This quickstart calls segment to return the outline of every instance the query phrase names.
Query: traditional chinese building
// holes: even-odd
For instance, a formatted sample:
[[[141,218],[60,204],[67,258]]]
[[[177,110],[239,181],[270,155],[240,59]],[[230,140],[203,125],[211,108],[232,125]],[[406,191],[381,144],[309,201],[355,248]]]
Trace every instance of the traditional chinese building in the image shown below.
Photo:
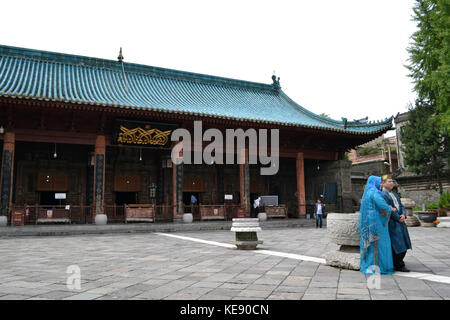
[[[64,220],[76,223],[91,223],[94,215],[106,212],[109,222],[124,222],[129,208],[129,218],[147,217],[148,211],[155,220],[171,220],[182,215],[189,207],[191,196],[195,196],[200,206],[195,218],[218,218],[238,214],[252,215],[252,201],[262,195],[277,195],[279,204],[277,208],[292,217],[299,217],[312,210],[312,204],[323,193],[332,210],[344,211],[351,210],[350,162],[344,159],[344,152],[378,137],[391,128],[392,118],[373,123],[343,120],[337,121],[322,117],[304,108],[292,100],[282,91],[278,80],[273,78],[273,84],[264,84],[122,62],[121,54],[117,61],[5,46],[0,46],[0,94],[1,192],[0,215],[9,215],[16,210],[27,209],[29,223]],[[279,129],[280,143],[280,169],[276,175],[262,176],[258,165],[241,164],[229,165],[174,165],[169,157],[174,146],[169,137],[174,128],[186,128],[192,132],[195,120],[202,120],[203,129],[216,128],[223,132],[229,128]]]

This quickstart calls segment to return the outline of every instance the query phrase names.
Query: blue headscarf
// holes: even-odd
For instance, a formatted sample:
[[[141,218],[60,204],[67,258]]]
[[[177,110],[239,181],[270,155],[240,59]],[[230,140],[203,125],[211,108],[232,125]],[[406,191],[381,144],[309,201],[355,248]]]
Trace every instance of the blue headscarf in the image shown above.
[[[374,194],[378,192],[381,194],[380,188],[381,182],[381,177],[374,176],[370,176],[367,181],[363,196],[361,202],[359,220],[360,242],[360,248],[361,256],[363,257],[371,243],[379,239],[379,234],[377,224],[378,215],[376,210],[375,205],[370,206],[370,202],[375,203],[373,202]]]

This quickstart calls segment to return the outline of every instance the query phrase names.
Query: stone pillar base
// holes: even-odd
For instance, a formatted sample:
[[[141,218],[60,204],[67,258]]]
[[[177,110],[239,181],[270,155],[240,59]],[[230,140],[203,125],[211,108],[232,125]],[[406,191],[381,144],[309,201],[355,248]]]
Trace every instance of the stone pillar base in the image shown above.
[[[184,223],[192,223],[193,221],[193,217],[192,213],[185,213],[183,214],[183,218],[182,218]]]
[[[359,247],[353,246],[348,246],[342,245],[339,250],[335,251],[331,251],[324,254],[324,257],[326,261],[326,265],[347,269],[354,270],[360,270],[360,252]]]
[[[7,220],[8,222],[7,217],[8,216],[0,216],[0,227],[6,227],[7,225]]]
[[[267,219],[267,214],[264,212],[260,212],[259,214],[258,212],[258,217],[259,221],[266,221]]]
[[[95,224],[98,225],[106,225],[107,223],[107,215],[105,214],[97,214],[95,217]]]

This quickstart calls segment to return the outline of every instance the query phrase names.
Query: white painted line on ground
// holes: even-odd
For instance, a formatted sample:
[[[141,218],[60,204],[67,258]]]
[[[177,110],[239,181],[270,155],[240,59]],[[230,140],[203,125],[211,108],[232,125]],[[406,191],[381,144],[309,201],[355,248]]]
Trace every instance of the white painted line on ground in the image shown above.
[[[281,257],[298,260],[307,261],[324,264],[327,263],[325,259],[320,258],[288,253],[281,252],[269,250],[258,249],[256,250],[252,250],[253,253],[257,253]],[[450,277],[431,274],[412,272],[404,273],[406,272],[397,272],[393,275],[397,276],[413,278],[423,280],[441,283],[450,284]],[[163,233],[153,233],[155,234],[190,241],[202,243],[217,246],[236,249],[237,247],[231,244],[205,240],[196,238]]]
[[[276,251],[268,250],[256,250],[252,252],[270,255],[288,258],[298,260],[308,261],[325,264],[326,260],[325,259],[307,256],[289,253],[280,252]]]
[[[269,250],[264,250],[259,249],[251,252],[269,255],[299,260],[309,261],[319,263],[325,263],[325,259],[294,254],[275,251]],[[237,247],[231,244],[223,243],[212,241],[189,237],[170,234],[164,233],[154,233],[156,234],[175,238],[207,244],[224,247],[236,249]]]
[[[222,243],[213,241],[204,240],[196,238],[182,236],[164,233],[153,233],[156,234],[161,235],[169,237],[177,238],[179,239],[191,241],[207,244],[223,247],[230,248],[236,248],[236,246],[231,244]]]
[[[420,273],[414,272],[406,272],[408,273],[402,272],[397,272],[393,275],[399,276],[413,278],[435,282],[450,284],[450,277],[431,274]]]

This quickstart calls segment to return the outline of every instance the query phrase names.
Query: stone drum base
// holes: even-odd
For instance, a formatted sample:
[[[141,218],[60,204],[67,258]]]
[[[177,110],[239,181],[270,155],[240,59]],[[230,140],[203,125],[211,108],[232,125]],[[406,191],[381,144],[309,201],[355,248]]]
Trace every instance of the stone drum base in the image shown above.
[[[330,213],[327,217],[327,230],[330,241],[339,245],[340,245],[339,250],[327,252],[323,256],[326,261],[326,265],[353,270],[360,270],[360,248],[359,250],[360,236],[358,226],[359,213],[352,214],[346,213]]]
[[[325,253],[323,257],[325,258],[326,264],[332,266],[346,269],[355,270],[360,270],[360,252],[359,247],[342,245],[338,251],[332,251]]]

